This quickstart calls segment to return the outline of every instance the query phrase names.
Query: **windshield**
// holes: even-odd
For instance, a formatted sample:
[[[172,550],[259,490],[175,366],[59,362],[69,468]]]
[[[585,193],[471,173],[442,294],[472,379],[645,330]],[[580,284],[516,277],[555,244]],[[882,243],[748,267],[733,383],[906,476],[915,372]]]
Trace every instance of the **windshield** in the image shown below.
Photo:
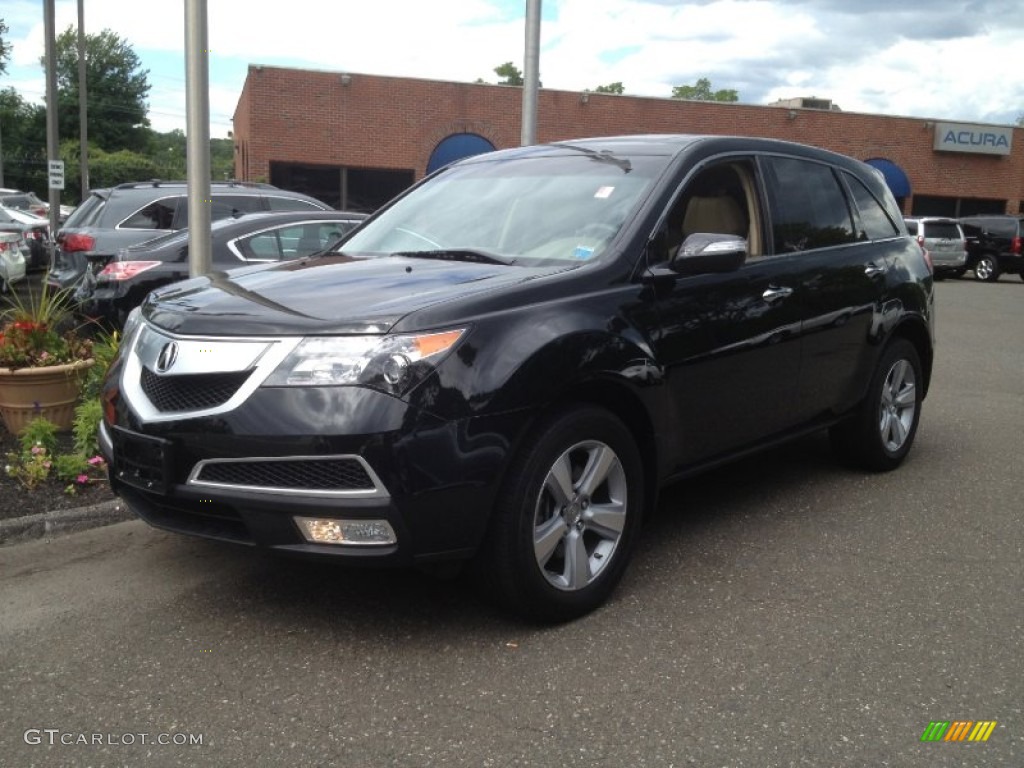
[[[632,158],[615,162],[582,154],[563,154],[514,158],[502,157],[456,166],[423,184],[356,233],[340,247],[348,256],[370,256],[394,254],[447,258],[475,252],[494,262],[532,265],[553,260],[586,260],[598,257],[628,219],[665,163],[665,157]]]

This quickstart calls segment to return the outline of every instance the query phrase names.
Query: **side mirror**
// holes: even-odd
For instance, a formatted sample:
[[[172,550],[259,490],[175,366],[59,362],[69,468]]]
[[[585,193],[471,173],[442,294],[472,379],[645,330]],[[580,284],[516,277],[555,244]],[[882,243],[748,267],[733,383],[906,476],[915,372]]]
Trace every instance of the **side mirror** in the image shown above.
[[[745,239],[734,235],[705,233],[694,233],[686,238],[669,267],[675,272],[681,275],[692,275],[710,273],[723,273],[735,271],[743,265],[747,256],[747,243]]]

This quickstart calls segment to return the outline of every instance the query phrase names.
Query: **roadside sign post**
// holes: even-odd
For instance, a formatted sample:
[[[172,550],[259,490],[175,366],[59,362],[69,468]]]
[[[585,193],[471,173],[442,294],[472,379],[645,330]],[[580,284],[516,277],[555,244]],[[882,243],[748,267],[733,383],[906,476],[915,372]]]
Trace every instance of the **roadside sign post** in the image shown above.
[[[65,173],[64,162],[61,160],[50,160],[48,163],[49,189],[52,190],[63,190],[65,187]]]

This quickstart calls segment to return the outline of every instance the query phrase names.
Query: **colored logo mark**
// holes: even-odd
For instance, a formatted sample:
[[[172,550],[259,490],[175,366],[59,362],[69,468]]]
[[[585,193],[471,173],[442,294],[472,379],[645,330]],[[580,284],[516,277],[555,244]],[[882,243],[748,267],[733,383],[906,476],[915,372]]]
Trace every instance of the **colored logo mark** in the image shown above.
[[[971,741],[980,742],[987,741],[997,724],[997,721],[931,721],[923,732],[920,740],[933,742],[938,741]]]

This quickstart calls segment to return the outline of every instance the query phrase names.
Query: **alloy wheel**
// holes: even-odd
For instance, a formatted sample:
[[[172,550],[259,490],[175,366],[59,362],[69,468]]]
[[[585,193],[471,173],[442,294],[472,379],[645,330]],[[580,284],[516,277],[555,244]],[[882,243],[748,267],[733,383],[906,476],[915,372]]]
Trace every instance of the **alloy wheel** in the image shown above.
[[[906,359],[898,359],[891,367],[884,381],[879,411],[879,428],[881,437],[886,449],[891,452],[897,452],[906,441],[914,424],[917,406],[916,380],[913,366]]]
[[[534,517],[533,547],[537,564],[548,583],[560,590],[573,591],[582,589],[594,582],[610,564],[625,528],[628,505],[626,472],[617,454],[606,443],[591,440],[578,443],[564,452],[549,469],[537,499]]]
[[[984,281],[991,280],[995,271],[994,263],[989,258],[982,258],[977,263],[974,269],[976,277],[980,280]]]

